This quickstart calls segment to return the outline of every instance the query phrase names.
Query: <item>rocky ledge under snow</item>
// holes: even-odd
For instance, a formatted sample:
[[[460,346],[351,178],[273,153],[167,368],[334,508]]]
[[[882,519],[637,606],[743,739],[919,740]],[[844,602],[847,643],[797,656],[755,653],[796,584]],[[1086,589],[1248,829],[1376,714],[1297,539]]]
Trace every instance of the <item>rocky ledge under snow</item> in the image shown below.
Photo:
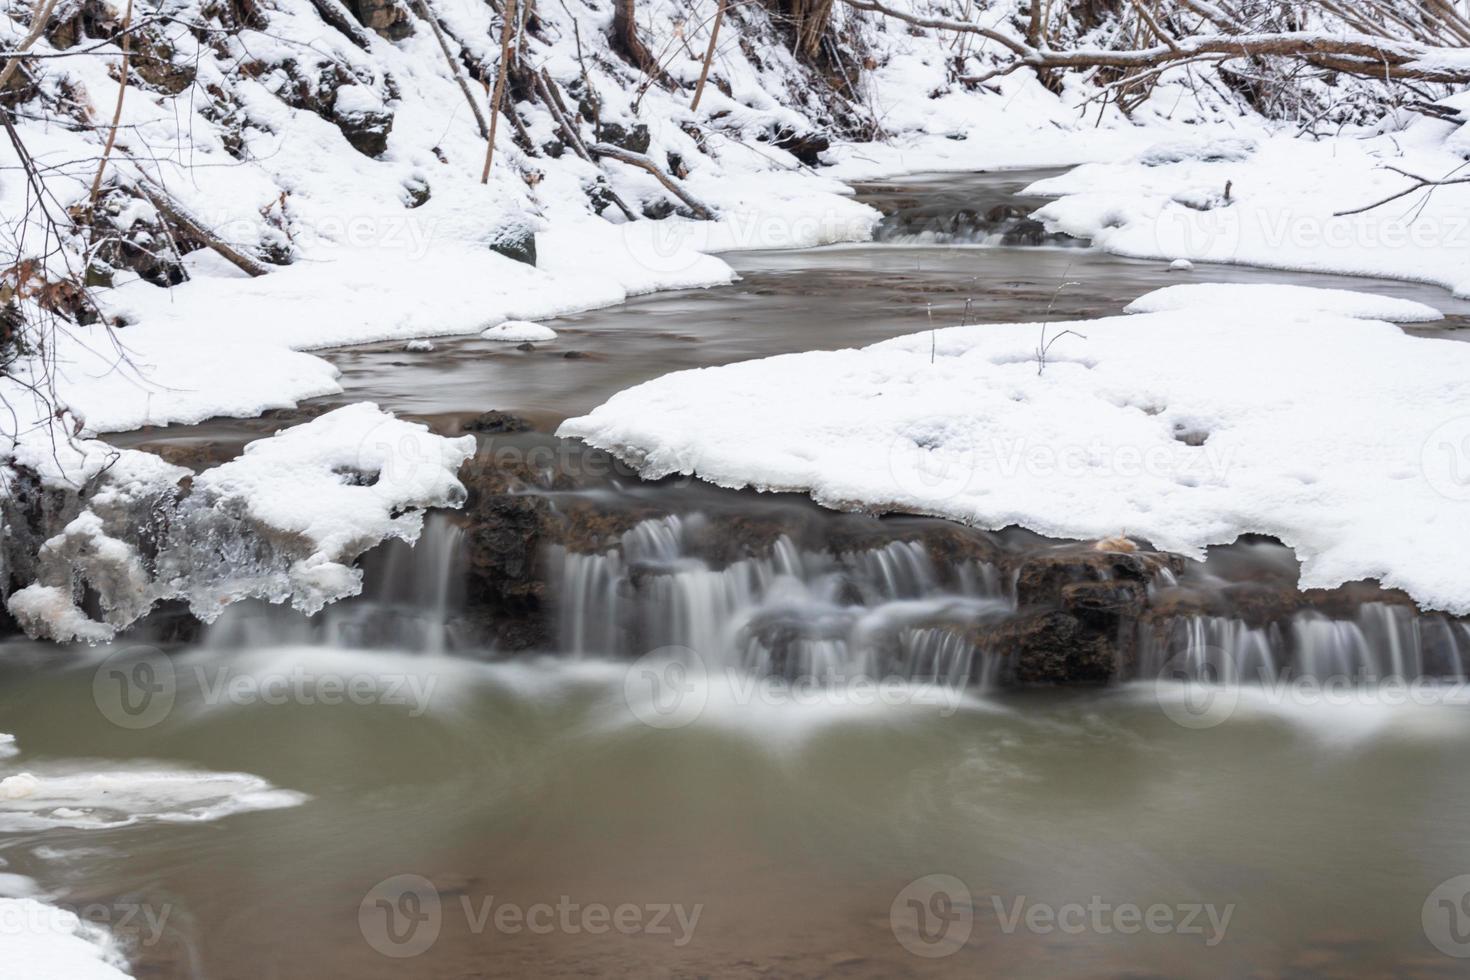
[[[356,557],[387,538],[415,541],[423,526],[423,507],[461,507],[466,492],[455,474],[475,449],[474,437],[446,438],[382,412],[372,404],[358,402],[249,445],[239,458],[196,474],[146,453],[117,450],[98,441],[33,439],[14,447],[14,460],[4,477],[25,491],[4,498],[6,528],[0,567],[10,580],[30,583],[9,595],[6,608],[31,637],[102,642],[165,599],[184,599],[199,619],[211,622],[227,604],[247,597],[286,602],[307,613],[361,589],[361,571],[352,565]],[[88,610],[78,603],[89,594]]]
[[[1091,539],[1126,533],[1190,557],[1251,532],[1273,535],[1296,549],[1303,562],[1302,586],[1329,588],[1364,578],[1402,589],[1427,608],[1470,613],[1470,572],[1462,558],[1470,535],[1470,489],[1461,470],[1470,429],[1470,344],[1411,337],[1392,324],[1360,315],[1424,317],[1428,308],[1385,310],[1382,299],[1365,295],[1354,305],[1336,290],[1307,305],[1304,290],[1265,304],[1259,291],[1219,286],[1167,291],[1141,300],[1139,307],[1167,310],[1077,323],[984,325],[923,332],[860,349],[795,354],[667,375],[623,392],[559,430],[619,456],[649,478],[688,473],[722,486],[805,492],[832,508],[929,513],[988,528],[1020,525],[1051,536]],[[1037,350],[1050,343],[1043,366]]]

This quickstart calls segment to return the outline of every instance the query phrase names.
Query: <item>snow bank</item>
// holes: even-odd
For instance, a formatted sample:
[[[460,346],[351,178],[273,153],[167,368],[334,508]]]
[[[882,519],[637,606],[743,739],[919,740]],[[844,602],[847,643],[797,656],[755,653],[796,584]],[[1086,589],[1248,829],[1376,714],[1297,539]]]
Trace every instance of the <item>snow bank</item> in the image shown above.
[[[1463,560],[1470,533],[1461,453],[1470,394],[1470,345],[1411,337],[1389,323],[1345,317],[1340,296],[1322,296],[1326,311],[1249,307],[1221,295],[1217,304],[1078,323],[989,325],[919,333],[858,350],[804,353],[671,374],[620,393],[588,415],[565,422],[559,432],[613,452],[651,479],[681,472],[725,486],[806,492],[831,508],[930,513],[994,529],[1018,524],[1052,536],[1091,539],[1125,533],[1191,556],[1250,531],[1275,535],[1298,551],[1305,587],[1329,587],[1368,577],[1407,591],[1426,607],[1470,613],[1470,569]],[[1036,359],[1043,332],[1053,342],[1042,372]]]
[[[1200,137],[1186,145],[1170,143],[1122,161],[1086,164],[1068,173],[1032,184],[1027,193],[1057,198],[1034,213],[1050,230],[1089,240],[1111,253],[1138,258],[1184,259],[1426,282],[1470,296],[1470,267],[1460,259],[1470,248],[1470,185],[1445,186],[1371,206],[1413,186],[1413,182],[1389,166],[1434,178],[1462,173],[1466,159],[1454,140],[1470,131],[1456,123],[1420,118],[1391,133],[1317,140],[1296,137],[1295,131],[1275,133],[1243,120],[1245,128],[1259,131],[1259,139],[1231,136]]]
[[[557,334],[553,329],[537,323],[521,320],[510,320],[487,329],[480,334],[483,339],[513,343],[550,341],[556,339]]]
[[[107,933],[99,926],[84,921],[73,912],[27,898],[0,898],[0,966],[6,976],[31,980],[128,980],[128,975],[115,965],[121,961]]]
[[[1314,288],[1282,284],[1233,284],[1200,283],[1167,287],[1144,295],[1127,306],[1124,312],[1133,313],[1172,312],[1191,309],[1229,308],[1237,314],[1258,313],[1269,315],[1303,312],[1326,312],[1348,317],[1407,323],[1431,322],[1443,319],[1443,314],[1432,307],[1418,302],[1348,290]]]
[[[103,641],[166,598],[185,599],[198,618],[211,622],[228,603],[250,597],[286,602],[307,613],[361,589],[361,572],[352,564],[362,553],[389,537],[415,542],[422,528],[424,507],[460,507],[466,495],[456,471],[475,451],[474,437],[440,438],[422,425],[400,421],[368,402],[342,408],[248,445],[240,458],[194,475],[142,452],[114,450],[96,442],[61,443],[74,455],[70,465],[41,471],[41,485],[71,492],[76,515],[36,550],[33,566],[15,569],[35,581],[11,594],[6,606],[29,635],[60,640]],[[95,591],[105,619],[93,620],[75,602],[83,583]],[[67,470],[96,471],[84,494],[64,480]],[[26,541],[17,538],[6,545],[24,552]],[[40,455],[26,442],[18,456]],[[27,555],[11,551],[9,558],[17,566]],[[112,459],[110,470],[95,461]]]

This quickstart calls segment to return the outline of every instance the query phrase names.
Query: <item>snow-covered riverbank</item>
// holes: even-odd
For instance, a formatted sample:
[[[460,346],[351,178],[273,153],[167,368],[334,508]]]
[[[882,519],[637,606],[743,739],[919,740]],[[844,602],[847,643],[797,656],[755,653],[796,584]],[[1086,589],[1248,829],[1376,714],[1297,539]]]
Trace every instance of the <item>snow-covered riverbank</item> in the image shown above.
[[[1175,287],[1140,299],[1134,315],[1089,321],[960,327],[920,333],[857,350],[796,354],[668,375],[628,390],[558,432],[613,452],[650,479],[688,473],[722,486],[805,492],[831,508],[930,514],[993,529],[1017,525],[1054,537],[1094,539],[1133,535],[1161,549],[1193,556],[1249,533],[1273,534],[1302,559],[1302,588],[1328,588],[1367,578],[1405,590],[1426,608],[1470,613],[1470,579],[1460,558],[1467,546],[1461,448],[1470,396],[1470,344],[1412,337],[1376,316],[1420,322],[1438,315],[1423,305],[1335,291],[1220,285]]]

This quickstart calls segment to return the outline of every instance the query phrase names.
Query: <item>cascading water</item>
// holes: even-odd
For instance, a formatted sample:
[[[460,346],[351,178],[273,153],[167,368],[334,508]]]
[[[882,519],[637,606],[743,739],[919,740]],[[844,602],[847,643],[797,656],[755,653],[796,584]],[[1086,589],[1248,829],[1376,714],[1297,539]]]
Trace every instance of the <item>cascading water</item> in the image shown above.
[[[463,604],[465,560],[462,529],[441,512],[429,513],[418,541],[413,545],[393,540],[372,553],[367,560],[365,594],[332,605],[309,619],[287,608],[258,602],[245,602],[231,607],[204,633],[203,646],[216,649],[237,649],[295,644],[440,653],[452,647],[452,616]]]
[[[1252,627],[1229,617],[1195,616],[1176,619],[1140,644],[1140,655],[1133,675],[1140,678],[1165,677],[1233,683],[1268,683],[1288,676],[1315,680],[1342,679],[1364,681],[1433,679],[1464,680],[1470,655],[1470,625],[1434,614],[1419,614],[1407,607],[1372,601],[1361,606],[1354,619],[1335,619],[1314,611],[1298,612],[1283,626]]]
[[[579,553],[557,545],[549,548],[546,584],[556,616],[550,630],[553,650],[575,658],[632,660],[655,651],[692,650],[704,663],[760,676],[834,683],[882,677],[994,688],[1006,680],[1009,649],[988,643],[987,632],[1026,612],[1017,608],[1017,571],[974,559],[940,563],[921,541],[902,539],[849,550],[802,547],[787,534],[775,536],[759,554],[721,562],[706,556],[714,518],[698,512],[643,520],[601,553]],[[1191,679],[1233,684],[1267,683],[1293,678],[1363,681],[1470,678],[1470,623],[1388,602],[1364,602],[1350,618],[1305,609],[1257,626],[1228,615],[1179,615],[1139,627],[1134,657],[1120,666],[1121,679]],[[364,594],[306,618],[286,608],[259,603],[238,603],[204,632],[203,646],[220,650],[296,645],[437,653],[479,646],[457,629],[466,601],[467,545],[462,528],[443,514],[430,514],[415,546],[395,541],[369,556]],[[1151,591],[1155,598],[1177,588],[1223,588],[1223,581],[1199,575],[1182,587],[1173,575],[1162,574]]]
[[[556,589],[560,645],[572,655],[633,658],[671,646],[692,650],[706,661],[765,675],[835,680],[893,675],[965,685],[973,679],[976,647],[962,636],[964,626],[1006,616],[1014,610],[1010,589],[994,566],[966,562],[945,578],[920,543],[896,540],[881,547],[840,553],[799,549],[789,536],[776,537],[765,556],[738,559],[720,567],[697,556],[691,538],[704,519],[669,516],[638,523],[604,554],[578,554],[554,547],[550,566],[560,570]]]

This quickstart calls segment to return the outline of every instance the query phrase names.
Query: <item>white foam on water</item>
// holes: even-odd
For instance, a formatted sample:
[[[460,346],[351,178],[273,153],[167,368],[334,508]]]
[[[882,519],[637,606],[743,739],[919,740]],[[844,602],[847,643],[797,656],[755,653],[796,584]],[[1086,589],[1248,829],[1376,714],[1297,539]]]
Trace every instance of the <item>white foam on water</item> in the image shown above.
[[[245,773],[218,773],[185,769],[162,763],[72,760],[38,763],[28,771],[13,774],[0,781],[0,798],[5,799],[0,814],[0,834],[59,829],[105,830],[145,823],[203,823],[246,812],[286,808],[303,804],[309,797],[301,793],[277,788],[263,778]]]
[[[1308,677],[1267,684],[1208,684],[1198,681],[1137,681],[1120,686],[1118,696],[1125,704],[1159,710],[1191,727],[1228,732],[1232,726],[1282,725],[1322,746],[1350,749],[1382,744],[1388,740],[1460,743],[1470,736],[1470,686],[1457,681],[1320,682]]]

